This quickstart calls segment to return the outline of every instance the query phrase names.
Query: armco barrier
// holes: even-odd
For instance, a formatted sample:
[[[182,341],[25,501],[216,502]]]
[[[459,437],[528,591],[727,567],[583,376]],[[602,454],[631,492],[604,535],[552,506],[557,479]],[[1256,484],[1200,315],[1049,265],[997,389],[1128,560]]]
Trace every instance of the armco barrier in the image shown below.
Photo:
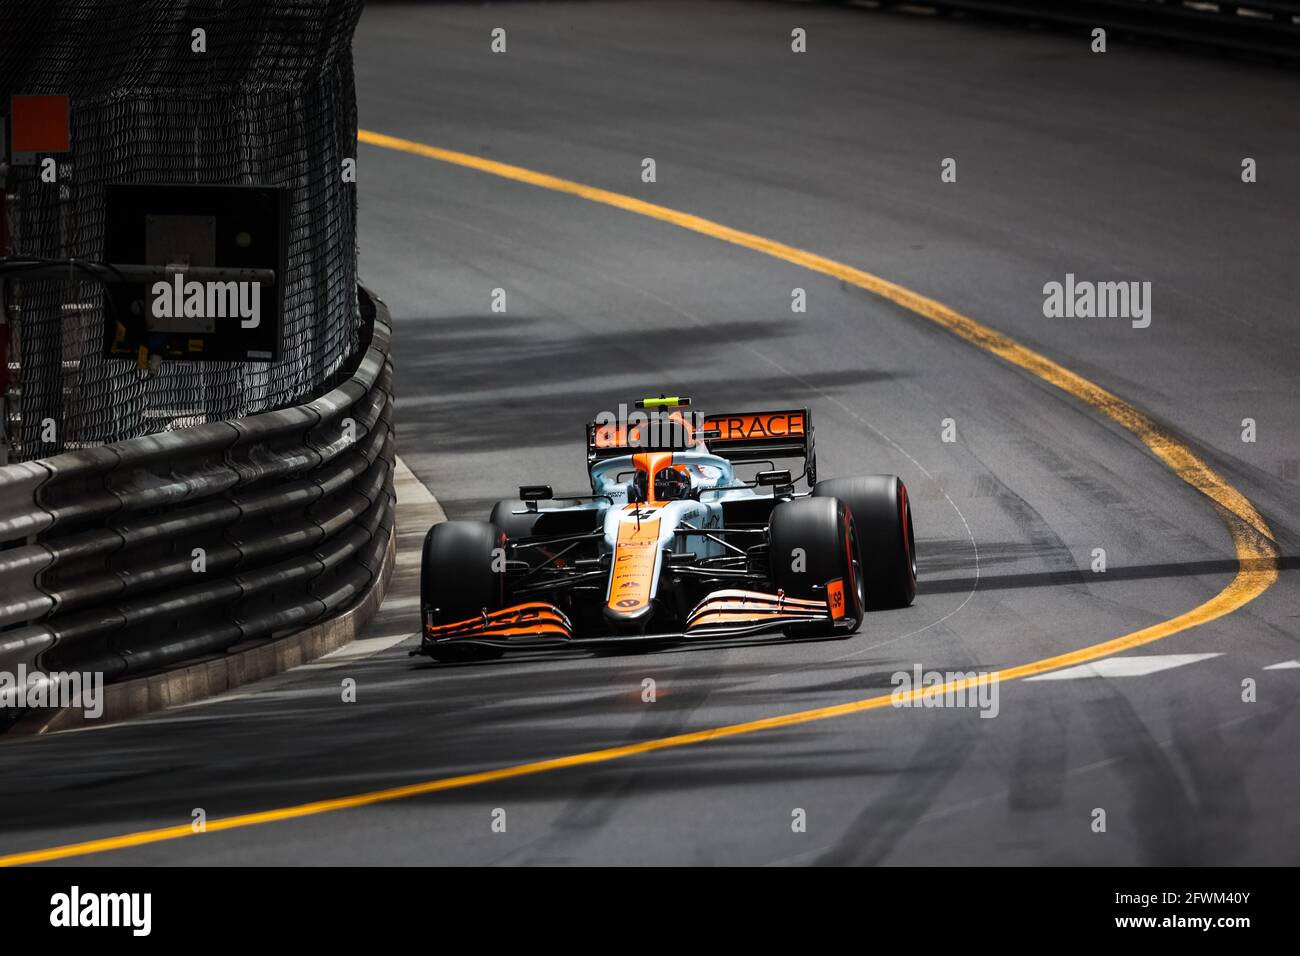
[[[211,423],[0,468],[0,671],[102,671],[107,682],[163,670],[320,622],[360,601],[383,576],[394,526],[391,329],[386,306],[362,288],[360,298],[370,337],[348,378],[313,402],[232,421]]]

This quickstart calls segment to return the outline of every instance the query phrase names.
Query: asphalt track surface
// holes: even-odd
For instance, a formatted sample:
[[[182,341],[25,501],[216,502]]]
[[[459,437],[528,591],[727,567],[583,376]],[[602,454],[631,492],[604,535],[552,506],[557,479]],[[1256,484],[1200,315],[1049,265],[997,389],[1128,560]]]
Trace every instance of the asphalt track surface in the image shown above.
[[[1281,556],[1277,579],[1237,611],[1111,658],[1160,658],[1151,669],[1105,663],[1102,676],[1003,682],[995,720],[972,708],[883,708],[361,806],[75,857],[81,863],[1295,864],[1300,858],[1300,668],[1267,668],[1300,658],[1295,563],[1300,482],[1296,238],[1300,158],[1294,74],[1216,57],[1117,45],[1095,56],[1081,38],[829,6],[711,3],[524,3],[488,6],[370,5],[354,43],[363,129],[534,170],[705,218],[859,268],[932,298],[1050,358],[1146,412],[1248,499],[1270,525]],[[411,640],[345,666],[297,671],[224,700],[123,725],[0,744],[0,854],[187,824],[196,806],[215,819],[608,748],[888,694],[896,671],[996,671],[1137,632],[1213,600],[1238,574],[1230,517],[1105,414],[891,301],[805,267],[658,220],[429,156],[366,144],[359,147],[362,272],[393,308],[401,455],[452,517],[478,517],[521,482],[583,487],[582,422],[641,394],[686,392],[706,410],[811,406],[823,477],[895,471],[913,491],[922,585],[912,609],[874,614],[850,640],[796,644],[769,641],[608,656],[569,653],[450,668],[407,658]],[[1151,281],[1153,323],[1043,317],[1043,284],[1065,278]],[[416,633],[415,609],[389,606],[384,633]],[[489,52],[491,28],[507,29],[507,54]],[[808,53],[790,53],[792,28],[808,30]],[[1244,156],[1258,160],[1259,182],[1240,182]],[[357,680],[357,702],[341,703],[340,677]],[[957,183],[940,183],[942,158],[957,159]],[[791,313],[792,288],[806,289],[807,313]],[[655,158],[657,182],[641,181],[642,158]],[[490,311],[494,288],[506,290],[507,312]],[[1107,572],[1092,573],[1094,548],[1106,549]],[[1257,441],[1242,442],[1243,418],[1256,420]]]

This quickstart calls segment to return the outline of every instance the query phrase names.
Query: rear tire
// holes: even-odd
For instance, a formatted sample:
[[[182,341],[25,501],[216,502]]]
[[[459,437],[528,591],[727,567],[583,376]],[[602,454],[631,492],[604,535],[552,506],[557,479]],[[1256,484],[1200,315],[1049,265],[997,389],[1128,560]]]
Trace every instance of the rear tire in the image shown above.
[[[859,561],[863,571],[867,606],[873,609],[900,608],[912,605],[916,592],[916,547],[908,495],[901,479],[891,474],[832,479],[817,483],[812,492],[814,498],[832,497],[844,502],[852,511],[859,543]]]
[[[858,549],[852,515],[847,506],[835,499],[802,498],[780,503],[772,511],[769,528],[769,549],[772,578],[775,586],[791,597],[825,600],[824,584],[839,577],[844,583],[848,618],[854,623],[849,633],[857,630],[863,618],[862,576],[857,557]],[[833,634],[835,627],[829,624],[812,629],[813,633]],[[809,633],[801,624],[790,629],[787,633]],[[796,549],[802,550],[802,558],[796,557]]]
[[[424,541],[421,575],[421,628],[431,614],[435,624],[451,623],[502,608],[504,599],[504,573],[493,570],[498,555],[493,552],[504,546],[503,531],[491,523],[476,521],[447,521],[431,527]],[[427,645],[429,656],[444,663],[493,659],[502,655],[503,649],[476,645],[449,643],[442,645]]]

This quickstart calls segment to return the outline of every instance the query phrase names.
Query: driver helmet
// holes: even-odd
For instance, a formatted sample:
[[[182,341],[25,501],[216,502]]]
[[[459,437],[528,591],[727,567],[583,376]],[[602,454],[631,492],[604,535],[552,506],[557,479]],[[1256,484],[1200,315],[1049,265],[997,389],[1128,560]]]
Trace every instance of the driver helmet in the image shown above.
[[[683,471],[671,465],[660,469],[655,476],[655,498],[662,501],[677,500],[689,498],[691,494],[691,482],[689,476]]]

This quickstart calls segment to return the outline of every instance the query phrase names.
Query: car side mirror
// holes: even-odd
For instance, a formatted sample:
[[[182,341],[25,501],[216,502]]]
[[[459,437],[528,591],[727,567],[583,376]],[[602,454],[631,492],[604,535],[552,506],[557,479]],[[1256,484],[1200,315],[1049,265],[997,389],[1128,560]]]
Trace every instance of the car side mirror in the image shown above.
[[[787,470],[760,471],[756,476],[756,484],[760,486],[779,486],[792,484],[791,472]]]
[[[548,485],[527,485],[518,487],[519,497],[530,511],[536,510],[536,502],[543,500],[549,500],[554,497],[552,488]]]

